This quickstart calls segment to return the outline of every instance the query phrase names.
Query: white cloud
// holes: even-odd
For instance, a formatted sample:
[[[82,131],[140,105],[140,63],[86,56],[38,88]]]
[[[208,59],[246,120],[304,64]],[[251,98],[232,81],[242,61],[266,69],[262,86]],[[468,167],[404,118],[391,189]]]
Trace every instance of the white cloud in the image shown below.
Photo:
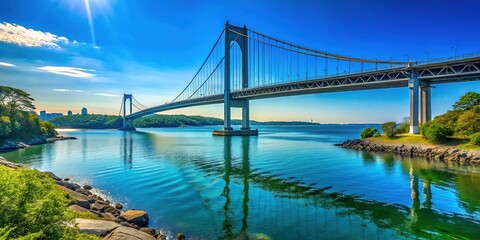
[[[82,90],[67,89],[53,89],[53,91],[62,92],[82,92]]]
[[[108,97],[119,97],[119,95],[112,94],[106,93],[96,93],[93,95]]]
[[[72,67],[52,66],[44,66],[46,67],[42,67],[36,68],[39,70],[56,74],[64,75],[73,77],[82,78],[90,78],[96,75],[93,74],[88,72],[95,72],[95,70],[91,69],[78,68]]]
[[[65,37],[56,35],[48,32],[44,32],[32,29],[29,29],[17,24],[4,22],[0,24],[0,41],[16,44],[21,46],[32,47],[40,47],[44,46],[52,48],[61,48],[59,44],[67,44],[72,43]],[[73,42],[76,44],[76,41]]]
[[[15,67],[16,65],[9,63],[4,62],[0,62],[0,66],[9,67]]]

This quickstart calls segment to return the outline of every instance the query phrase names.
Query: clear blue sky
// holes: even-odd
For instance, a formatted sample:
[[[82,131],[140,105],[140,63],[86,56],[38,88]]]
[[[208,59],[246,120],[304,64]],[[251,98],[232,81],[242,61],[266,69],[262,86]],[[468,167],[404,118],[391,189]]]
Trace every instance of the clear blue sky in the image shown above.
[[[403,60],[425,60],[428,52],[429,58],[448,57],[457,54],[480,52],[480,2],[476,1],[298,1],[189,1],[65,0],[3,0],[0,9],[0,84],[21,88],[33,95],[38,110],[65,112],[71,110],[78,113],[84,105],[90,112],[114,114],[118,113],[122,93],[131,93],[146,106],[154,106],[171,100],[191,79],[215,41],[226,20],[235,25],[245,25],[260,32],[309,47],[356,57]],[[323,123],[381,122],[389,120],[400,120],[409,113],[408,89],[394,89],[322,94],[252,101],[250,118],[258,120],[311,120]],[[432,91],[433,114],[438,115],[448,110],[458,97],[470,90],[479,91],[480,82],[439,85]],[[179,110],[168,112],[222,117],[223,113],[221,104]],[[91,11],[86,8],[87,1]]]

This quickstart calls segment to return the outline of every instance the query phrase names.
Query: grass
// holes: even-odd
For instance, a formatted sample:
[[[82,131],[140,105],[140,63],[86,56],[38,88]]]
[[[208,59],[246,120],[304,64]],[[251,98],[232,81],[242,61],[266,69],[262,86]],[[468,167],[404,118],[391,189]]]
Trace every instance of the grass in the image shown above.
[[[449,137],[447,142],[439,144],[433,143],[428,140],[420,134],[399,134],[392,138],[388,138],[385,134],[378,137],[372,137],[368,138],[368,140],[379,143],[390,144],[415,144],[434,147],[435,146],[458,147],[458,148],[468,150],[480,150],[480,146],[474,145],[470,143],[468,139],[456,137]]]

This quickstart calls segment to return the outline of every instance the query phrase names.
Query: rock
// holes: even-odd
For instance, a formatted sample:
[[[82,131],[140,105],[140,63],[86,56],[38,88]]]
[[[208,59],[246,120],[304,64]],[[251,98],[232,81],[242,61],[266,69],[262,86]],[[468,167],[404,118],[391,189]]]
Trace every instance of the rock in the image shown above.
[[[182,233],[178,233],[176,237],[177,240],[184,240],[185,238],[185,237]]]
[[[75,183],[68,182],[62,181],[57,182],[58,184],[67,188],[71,190],[76,191],[76,190],[81,188],[81,186]]]
[[[104,238],[103,240],[154,240],[156,239],[152,236],[139,230],[127,227],[118,227]]]
[[[16,147],[19,148],[26,148],[30,146],[31,145],[26,144],[22,142],[18,142],[20,143],[17,143]]]
[[[133,228],[138,230],[140,229],[137,225],[130,223],[129,223],[125,221],[121,221],[123,222],[119,222],[119,224],[127,227]]]
[[[108,212],[104,212],[106,213],[102,213],[101,216],[106,220],[111,221],[115,221],[116,219],[115,217],[112,213]]]
[[[159,234],[157,237],[157,239],[163,240],[167,240],[167,237],[165,235]]]
[[[119,203],[116,203],[115,206],[116,209],[122,209],[123,207],[123,205]]]
[[[70,179],[71,178],[64,178],[63,181],[68,182]]]
[[[89,190],[94,189],[89,185],[84,185],[83,188],[85,190]]]
[[[85,208],[75,204],[68,207],[68,208],[73,211],[76,212],[88,212],[88,209]]]
[[[140,232],[141,231],[153,236],[156,234],[156,230],[151,228],[140,228]]]
[[[149,218],[148,214],[144,211],[140,210],[129,210],[121,214],[121,216],[127,219],[125,220],[130,223],[132,223],[140,227],[146,227],[148,224]]]
[[[44,172],[48,175],[50,175],[48,176],[56,181],[61,181],[61,178],[55,175],[54,173],[50,172]]]
[[[111,221],[87,219],[77,218],[75,222],[81,233],[93,234],[99,236],[104,236],[111,232],[112,231],[122,226],[120,224]]]
[[[107,205],[100,204],[96,202],[92,204],[90,208],[92,210],[100,212],[104,212],[105,208],[106,208],[109,206]]]
[[[89,199],[84,195],[80,193],[73,191],[63,186],[57,186],[60,188],[66,192],[67,192],[67,196],[70,198],[74,198],[71,200],[74,200],[76,204],[84,208],[89,209],[90,209],[90,199]]]
[[[10,162],[1,157],[0,158],[0,165],[2,165],[9,168],[16,169],[20,168],[21,166],[21,165]]]
[[[90,191],[82,189],[79,189],[75,190],[75,191],[87,196],[93,195],[92,194]]]

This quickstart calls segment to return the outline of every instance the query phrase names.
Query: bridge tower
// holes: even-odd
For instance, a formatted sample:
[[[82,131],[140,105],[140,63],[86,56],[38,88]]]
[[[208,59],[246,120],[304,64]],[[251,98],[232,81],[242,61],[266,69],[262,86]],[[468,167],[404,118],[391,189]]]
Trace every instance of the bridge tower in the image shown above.
[[[129,114],[132,114],[132,104],[133,106],[132,94],[124,94],[122,102],[123,112],[123,118],[122,116],[123,121],[122,128],[119,130],[135,130],[134,126],[133,125],[133,118],[132,120],[128,120],[126,119],[127,111],[127,107],[126,102],[129,101]]]
[[[232,100],[230,95],[231,85],[231,56],[230,51],[232,41],[239,45],[241,53],[241,61],[242,89],[248,88],[248,32],[246,26],[240,27],[230,25],[228,21],[225,24],[225,54],[224,85],[224,130],[214,130],[213,135],[226,136],[241,136],[258,135],[258,130],[251,130],[249,123],[249,99],[241,100]],[[242,109],[242,126],[240,130],[233,130],[231,123],[231,108],[233,107]]]

